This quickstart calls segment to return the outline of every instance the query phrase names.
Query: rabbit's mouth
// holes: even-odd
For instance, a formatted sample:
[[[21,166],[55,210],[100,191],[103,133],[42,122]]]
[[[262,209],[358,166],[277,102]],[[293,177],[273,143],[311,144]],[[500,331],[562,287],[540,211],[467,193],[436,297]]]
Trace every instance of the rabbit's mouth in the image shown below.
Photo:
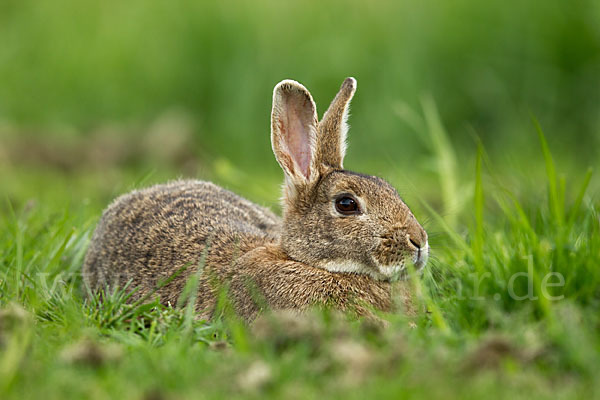
[[[426,242],[424,246],[420,248],[416,251],[412,261],[414,266],[417,271],[421,270],[426,265],[429,255],[429,246],[427,242]]]
[[[412,264],[414,270],[418,272],[424,268],[427,262],[429,254],[429,247],[427,243],[425,245],[417,249],[410,255],[401,256],[401,254],[397,254],[393,259],[392,263],[385,265],[381,265],[381,263],[376,261],[377,268],[379,275],[378,279],[393,281],[407,279],[409,270],[407,267],[407,262]]]

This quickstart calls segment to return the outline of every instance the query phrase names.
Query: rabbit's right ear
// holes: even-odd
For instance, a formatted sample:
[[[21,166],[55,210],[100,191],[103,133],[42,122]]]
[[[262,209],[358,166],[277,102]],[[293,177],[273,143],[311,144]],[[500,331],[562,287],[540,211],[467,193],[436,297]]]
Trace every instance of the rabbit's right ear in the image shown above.
[[[317,139],[317,130],[318,120],[315,103],[307,89],[298,82],[291,80],[285,80],[276,85],[273,96],[273,105],[271,117],[271,139],[273,151],[278,162],[284,171],[288,187],[306,184],[314,181],[317,177],[318,173],[315,162],[315,151]]]
[[[350,103],[356,90],[356,80],[350,76],[344,80],[338,93],[325,113],[319,125],[320,130],[318,148],[319,153],[317,157],[320,163],[338,169],[342,170],[346,147],[346,139],[348,128],[347,121]]]

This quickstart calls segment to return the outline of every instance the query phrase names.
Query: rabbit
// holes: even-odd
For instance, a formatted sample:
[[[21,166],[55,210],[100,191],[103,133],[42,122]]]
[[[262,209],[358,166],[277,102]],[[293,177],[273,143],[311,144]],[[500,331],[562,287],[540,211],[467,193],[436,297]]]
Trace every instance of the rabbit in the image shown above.
[[[282,80],[274,89],[271,119],[271,140],[273,153],[284,173],[281,219],[270,211],[212,183],[198,180],[180,180],[135,191],[117,198],[104,212],[92,237],[83,266],[84,283],[90,294],[125,287],[134,289],[131,301],[158,295],[163,304],[176,305],[189,277],[197,271],[199,276],[196,303],[197,318],[211,319],[214,315],[218,296],[224,288],[228,300],[242,319],[251,323],[263,308],[301,311],[315,305],[325,305],[366,315],[372,310],[391,311],[395,309],[394,294],[399,291],[407,306],[410,302],[405,286],[396,286],[407,273],[407,263],[412,263],[417,271],[426,266],[429,250],[427,234],[394,188],[383,179],[345,170],[342,165],[345,153],[349,104],[356,90],[356,79],[347,77],[320,123],[312,96],[304,86],[293,80]]]

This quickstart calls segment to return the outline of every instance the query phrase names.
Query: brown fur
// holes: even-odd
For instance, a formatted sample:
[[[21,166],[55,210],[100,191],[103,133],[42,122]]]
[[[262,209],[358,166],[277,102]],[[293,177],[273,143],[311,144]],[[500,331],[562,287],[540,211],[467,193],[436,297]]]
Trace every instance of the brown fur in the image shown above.
[[[342,169],[348,105],[355,90],[355,80],[350,78],[345,81],[322,121],[318,122],[315,105],[309,92],[297,82],[285,81],[276,86],[274,93],[271,134],[274,153],[285,174],[286,180],[283,202],[283,220],[269,211],[209,182],[197,181],[176,181],[133,192],[117,198],[105,211],[94,233],[84,264],[84,282],[93,291],[120,288],[131,280],[131,288],[137,289],[132,299],[139,299],[155,291],[164,304],[176,304],[189,277],[202,266],[196,304],[199,315],[208,318],[213,315],[218,291],[225,287],[239,315],[250,322],[264,305],[276,309],[305,309],[311,305],[328,304],[343,310],[354,309],[360,314],[368,314],[371,307],[385,311],[393,310],[393,291],[399,291],[406,300],[405,288],[402,282],[392,283],[394,276],[385,275],[386,268],[394,266],[403,274],[405,261],[412,258],[422,268],[427,257],[427,235],[392,186],[380,178],[353,173]],[[356,216],[343,216],[336,212],[334,201],[340,194],[349,193],[359,201],[362,213]],[[177,272],[182,272],[156,291],[159,284]]]

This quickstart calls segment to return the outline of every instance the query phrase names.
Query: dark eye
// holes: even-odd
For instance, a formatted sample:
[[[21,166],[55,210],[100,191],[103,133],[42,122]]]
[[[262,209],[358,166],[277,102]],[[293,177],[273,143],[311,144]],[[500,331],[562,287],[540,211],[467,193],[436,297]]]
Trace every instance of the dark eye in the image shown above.
[[[351,215],[359,213],[359,209],[358,204],[356,200],[349,196],[342,196],[337,198],[335,202],[335,207],[337,212],[344,215]]]

